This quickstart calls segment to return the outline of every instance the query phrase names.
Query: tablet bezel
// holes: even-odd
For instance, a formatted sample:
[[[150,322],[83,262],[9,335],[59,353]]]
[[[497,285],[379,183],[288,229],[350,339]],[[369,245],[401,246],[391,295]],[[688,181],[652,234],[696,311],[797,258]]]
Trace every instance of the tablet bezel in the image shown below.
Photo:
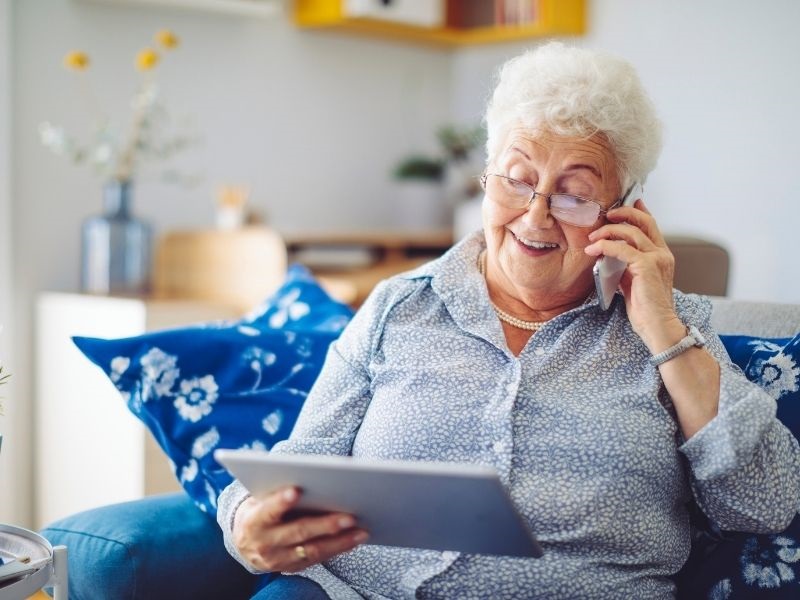
[[[511,501],[495,470],[489,467],[469,464],[415,461],[375,460],[340,456],[273,454],[263,451],[218,449],[213,456],[254,495],[264,495],[286,486],[298,486],[303,492],[297,509],[314,512],[342,511],[355,515],[360,526],[370,533],[369,544],[374,544],[457,552],[525,557],[541,557],[542,549]]]

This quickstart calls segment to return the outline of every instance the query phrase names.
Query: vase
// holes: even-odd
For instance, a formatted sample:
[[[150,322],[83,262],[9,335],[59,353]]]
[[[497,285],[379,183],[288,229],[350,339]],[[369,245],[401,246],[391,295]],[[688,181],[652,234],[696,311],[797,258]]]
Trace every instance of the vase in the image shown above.
[[[399,182],[396,186],[396,192],[393,210],[394,226],[399,229],[405,231],[433,230],[448,226],[449,211],[442,195],[442,185],[437,181],[433,181],[410,179]]]
[[[82,254],[81,287],[84,292],[96,294],[131,295],[143,295],[149,291],[150,278],[152,233],[150,225],[131,214],[132,183],[128,181],[113,181],[106,184],[103,189],[104,214],[86,219],[82,226]]]

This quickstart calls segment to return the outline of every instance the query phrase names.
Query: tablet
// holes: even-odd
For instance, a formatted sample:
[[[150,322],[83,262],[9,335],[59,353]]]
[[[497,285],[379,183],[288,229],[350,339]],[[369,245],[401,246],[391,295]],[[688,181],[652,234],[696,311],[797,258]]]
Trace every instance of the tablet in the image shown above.
[[[371,544],[522,557],[541,557],[542,549],[515,508],[496,472],[491,468],[467,464],[408,461],[380,461],[338,456],[304,455],[282,455],[250,450],[215,450],[214,457],[254,495],[263,495],[285,486],[297,486],[303,491],[298,507],[301,511],[320,512],[341,511],[356,516],[359,526],[369,531]]]

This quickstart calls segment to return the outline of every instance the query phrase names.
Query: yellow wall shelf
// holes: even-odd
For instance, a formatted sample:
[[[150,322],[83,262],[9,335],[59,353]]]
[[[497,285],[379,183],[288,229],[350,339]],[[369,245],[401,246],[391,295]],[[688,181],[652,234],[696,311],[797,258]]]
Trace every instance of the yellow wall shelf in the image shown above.
[[[329,30],[378,37],[449,48],[468,45],[508,42],[540,37],[562,35],[579,35],[584,33],[586,28],[586,0],[538,0],[536,22],[524,24],[491,24],[474,27],[461,28],[452,26],[428,27],[411,25],[373,18],[349,17],[346,13],[343,0],[294,0],[294,20],[299,27]],[[446,0],[451,3],[457,3],[465,0]],[[487,2],[492,0],[479,0]]]

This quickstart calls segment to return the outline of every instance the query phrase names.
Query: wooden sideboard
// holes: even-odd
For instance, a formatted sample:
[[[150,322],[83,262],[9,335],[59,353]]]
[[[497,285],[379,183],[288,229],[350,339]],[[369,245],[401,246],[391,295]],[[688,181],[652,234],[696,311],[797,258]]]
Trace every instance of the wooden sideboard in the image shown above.
[[[295,233],[283,233],[290,262],[298,262],[307,266],[334,297],[355,307],[359,306],[378,282],[388,277],[414,268],[444,253],[453,243],[452,231],[448,229],[413,232],[379,231],[326,233],[305,232]]]

